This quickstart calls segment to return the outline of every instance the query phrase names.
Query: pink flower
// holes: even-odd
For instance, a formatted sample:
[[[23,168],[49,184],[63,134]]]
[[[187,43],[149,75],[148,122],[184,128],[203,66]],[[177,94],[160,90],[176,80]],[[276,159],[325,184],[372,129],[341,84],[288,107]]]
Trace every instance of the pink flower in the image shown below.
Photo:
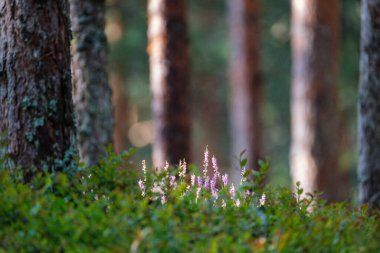
[[[174,176],[170,176],[170,183],[169,183],[171,187],[174,187],[175,189],[176,185],[176,177]]]
[[[203,169],[203,176],[205,179],[208,173],[209,158],[209,154],[207,146],[206,149],[204,153]]]
[[[207,176],[204,183],[204,187],[205,189],[209,189],[210,180],[209,176]]]
[[[235,197],[235,188],[233,183],[230,188],[229,192],[231,196],[231,197]]]
[[[228,175],[226,174],[225,173],[222,177],[222,179],[224,186],[227,186],[228,182]]]
[[[266,201],[266,196],[264,192],[259,200],[259,205],[260,207],[264,206]]]
[[[143,198],[145,195],[145,185],[143,180],[142,182],[141,178],[138,182],[139,187],[142,193]]]
[[[210,182],[210,185],[211,191],[215,191],[216,189],[217,178],[215,174]]]
[[[184,159],[182,163],[180,160],[180,168],[179,177],[184,178],[187,172],[187,164],[185,160]]]
[[[220,177],[220,174],[218,168],[217,161],[214,155],[212,158],[212,163],[214,171],[214,175],[217,175],[215,176]]]
[[[246,193],[246,197],[250,196],[254,196],[255,193],[254,192],[250,190],[246,190],[245,195]]]
[[[215,174],[210,183],[210,187],[212,195],[215,199],[218,199],[218,192],[216,188],[217,178]]]
[[[202,187],[203,183],[202,177],[200,176],[197,177],[197,182],[199,187]]]
[[[169,164],[166,160],[166,162],[164,167],[164,171],[167,172],[168,172]]]
[[[195,176],[193,173],[191,176],[191,186],[194,186],[195,184]]]
[[[166,204],[167,202],[166,196],[164,195],[161,196],[161,201],[162,205]]]

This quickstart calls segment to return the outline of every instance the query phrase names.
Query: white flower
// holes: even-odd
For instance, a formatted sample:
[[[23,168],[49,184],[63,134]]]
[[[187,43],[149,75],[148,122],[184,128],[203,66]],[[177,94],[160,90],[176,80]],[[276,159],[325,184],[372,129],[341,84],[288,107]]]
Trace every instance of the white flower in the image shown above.
[[[191,176],[191,186],[194,186],[195,184],[195,176],[193,173]]]
[[[228,182],[228,175],[225,173],[222,177],[222,179],[224,186],[227,186]]]
[[[224,199],[222,201],[222,206],[221,204],[222,208],[226,208],[226,203]]]
[[[161,196],[161,201],[162,205],[166,204],[167,202],[166,196],[164,195]]]
[[[233,183],[230,187],[229,194],[230,192],[231,197],[235,197],[235,188]]]
[[[203,165],[204,169],[203,170],[203,176],[205,179],[208,173],[209,158],[209,154],[207,146],[206,149],[204,153],[204,158]]]
[[[264,192],[259,200],[259,205],[260,207],[264,206],[266,201],[266,196]]]

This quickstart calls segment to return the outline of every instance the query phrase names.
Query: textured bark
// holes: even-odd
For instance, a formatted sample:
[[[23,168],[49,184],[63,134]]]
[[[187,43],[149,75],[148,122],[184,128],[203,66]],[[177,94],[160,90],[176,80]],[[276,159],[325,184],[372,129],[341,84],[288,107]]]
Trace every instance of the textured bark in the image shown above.
[[[360,63],[360,73],[359,104],[358,108],[359,118],[358,123],[359,139],[359,162],[358,166],[359,184],[359,203],[369,203],[371,206],[380,208],[380,0],[362,0],[362,6],[361,56]]]
[[[228,1],[229,6],[230,35],[232,48],[231,52],[230,69],[231,110],[232,152],[234,156],[238,156],[243,150],[247,150],[245,154],[248,159],[248,168],[258,169],[258,160],[262,158],[263,153],[262,142],[262,122],[261,115],[263,94],[260,61],[260,26],[259,22],[260,0],[236,0]]]
[[[292,81],[292,100],[291,104],[292,124],[291,166],[293,183],[299,181],[306,192],[322,191],[327,201],[336,201],[341,200],[339,169],[339,107],[338,81],[339,71],[339,7],[339,0],[292,0],[292,38],[293,58]]]
[[[67,1],[1,0],[0,6],[0,132],[6,133],[8,144],[1,152],[8,154],[11,161],[9,165],[11,168],[20,167],[25,170],[25,179],[29,180],[38,170],[71,170],[76,167],[72,156],[76,155],[70,68],[69,29],[69,13]]]
[[[81,160],[90,166],[95,165],[104,154],[106,146],[112,143],[113,117],[111,97],[111,89],[108,82],[107,65],[107,40],[104,32],[105,20],[105,0],[70,0],[70,8],[72,23],[72,27],[75,41],[74,45],[72,66],[73,68],[74,100],[75,107],[78,117],[78,145]]]
[[[150,75],[151,89],[153,97],[152,106],[154,122],[155,138],[153,146],[153,162],[156,167],[163,166],[166,160],[172,164],[177,164],[182,158],[190,159],[190,128],[191,124],[189,104],[189,65],[188,38],[186,16],[186,0],[148,0],[148,36],[149,42],[148,51],[150,58]]]

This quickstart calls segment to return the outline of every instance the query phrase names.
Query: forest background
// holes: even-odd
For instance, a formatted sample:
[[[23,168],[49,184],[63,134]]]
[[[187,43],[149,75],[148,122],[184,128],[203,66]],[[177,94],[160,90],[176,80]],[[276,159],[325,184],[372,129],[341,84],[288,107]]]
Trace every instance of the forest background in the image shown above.
[[[227,5],[225,1],[205,0],[188,0],[188,20],[190,35],[191,81],[192,144],[193,162],[199,165],[206,145],[215,154],[221,167],[226,170],[238,166],[238,162],[234,159],[230,149],[231,145],[229,114],[229,100],[228,71],[230,51]],[[130,147],[140,148],[135,161],[142,159],[151,160],[151,144],[153,140],[153,123],[151,119],[151,98],[149,84],[149,67],[147,51],[147,24],[146,1],[134,1],[108,0],[107,5],[107,13],[106,32],[110,46],[109,57],[110,81],[112,86],[115,117],[114,146],[117,152]],[[290,1],[266,0],[262,2],[260,19],[261,31],[261,60],[264,88],[263,124],[264,132],[263,138],[265,155],[270,162],[269,181],[275,185],[291,186],[289,167],[290,137],[290,89],[291,78]],[[357,99],[359,68],[360,18],[360,1],[346,0],[341,2],[340,33],[340,111],[342,139],[342,151],[339,165],[351,182],[351,193],[354,195],[356,187],[357,147],[356,143]]]

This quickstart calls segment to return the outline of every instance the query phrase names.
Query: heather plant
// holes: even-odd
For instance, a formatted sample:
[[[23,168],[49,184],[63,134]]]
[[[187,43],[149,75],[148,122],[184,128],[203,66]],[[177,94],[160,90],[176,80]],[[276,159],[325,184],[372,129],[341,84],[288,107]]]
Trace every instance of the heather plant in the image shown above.
[[[89,168],[83,167],[74,175],[61,173],[49,174],[39,174],[27,185],[11,176],[9,171],[4,170],[0,171],[0,252],[377,252],[380,248],[379,221],[378,217],[369,215],[365,207],[353,208],[343,204],[328,205],[315,194],[303,199],[301,185],[295,193],[286,188],[260,187],[256,183],[264,177],[256,171],[252,181],[252,173],[249,169],[243,170],[241,183],[237,186],[230,183],[226,174],[220,172],[212,157],[198,169],[184,161],[175,167],[168,165],[157,170],[151,169],[147,163],[132,163],[133,152],[126,152],[120,155],[109,153],[107,158],[97,166]],[[262,162],[262,172],[268,168],[268,163]],[[245,163],[242,158],[241,165]]]
[[[210,202],[212,205],[224,208],[231,206],[239,207],[242,205],[254,205],[261,207],[265,205],[266,195],[255,187],[261,179],[259,172],[252,182],[249,181],[251,172],[246,170],[244,160],[241,160],[240,164],[242,168],[240,184],[236,190],[235,185],[228,182],[228,173],[221,174],[218,166],[216,157],[212,156],[211,161],[212,167],[209,169],[209,152],[207,148],[205,149],[202,172],[195,169],[190,173],[186,161],[180,161],[177,169],[168,170],[169,166],[167,162],[165,167],[157,170],[153,170],[151,173],[147,173],[146,161],[142,161],[142,178],[138,180],[138,185],[140,189],[142,197],[154,201],[160,201],[164,206],[167,202],[168,196],[173,196],[186,201],[195,205],[201,202]],[[265,173],[265,171],[268,167],[267,163],[261,161],[261,173]],[[256,193],[253,189],[257,189]]]

